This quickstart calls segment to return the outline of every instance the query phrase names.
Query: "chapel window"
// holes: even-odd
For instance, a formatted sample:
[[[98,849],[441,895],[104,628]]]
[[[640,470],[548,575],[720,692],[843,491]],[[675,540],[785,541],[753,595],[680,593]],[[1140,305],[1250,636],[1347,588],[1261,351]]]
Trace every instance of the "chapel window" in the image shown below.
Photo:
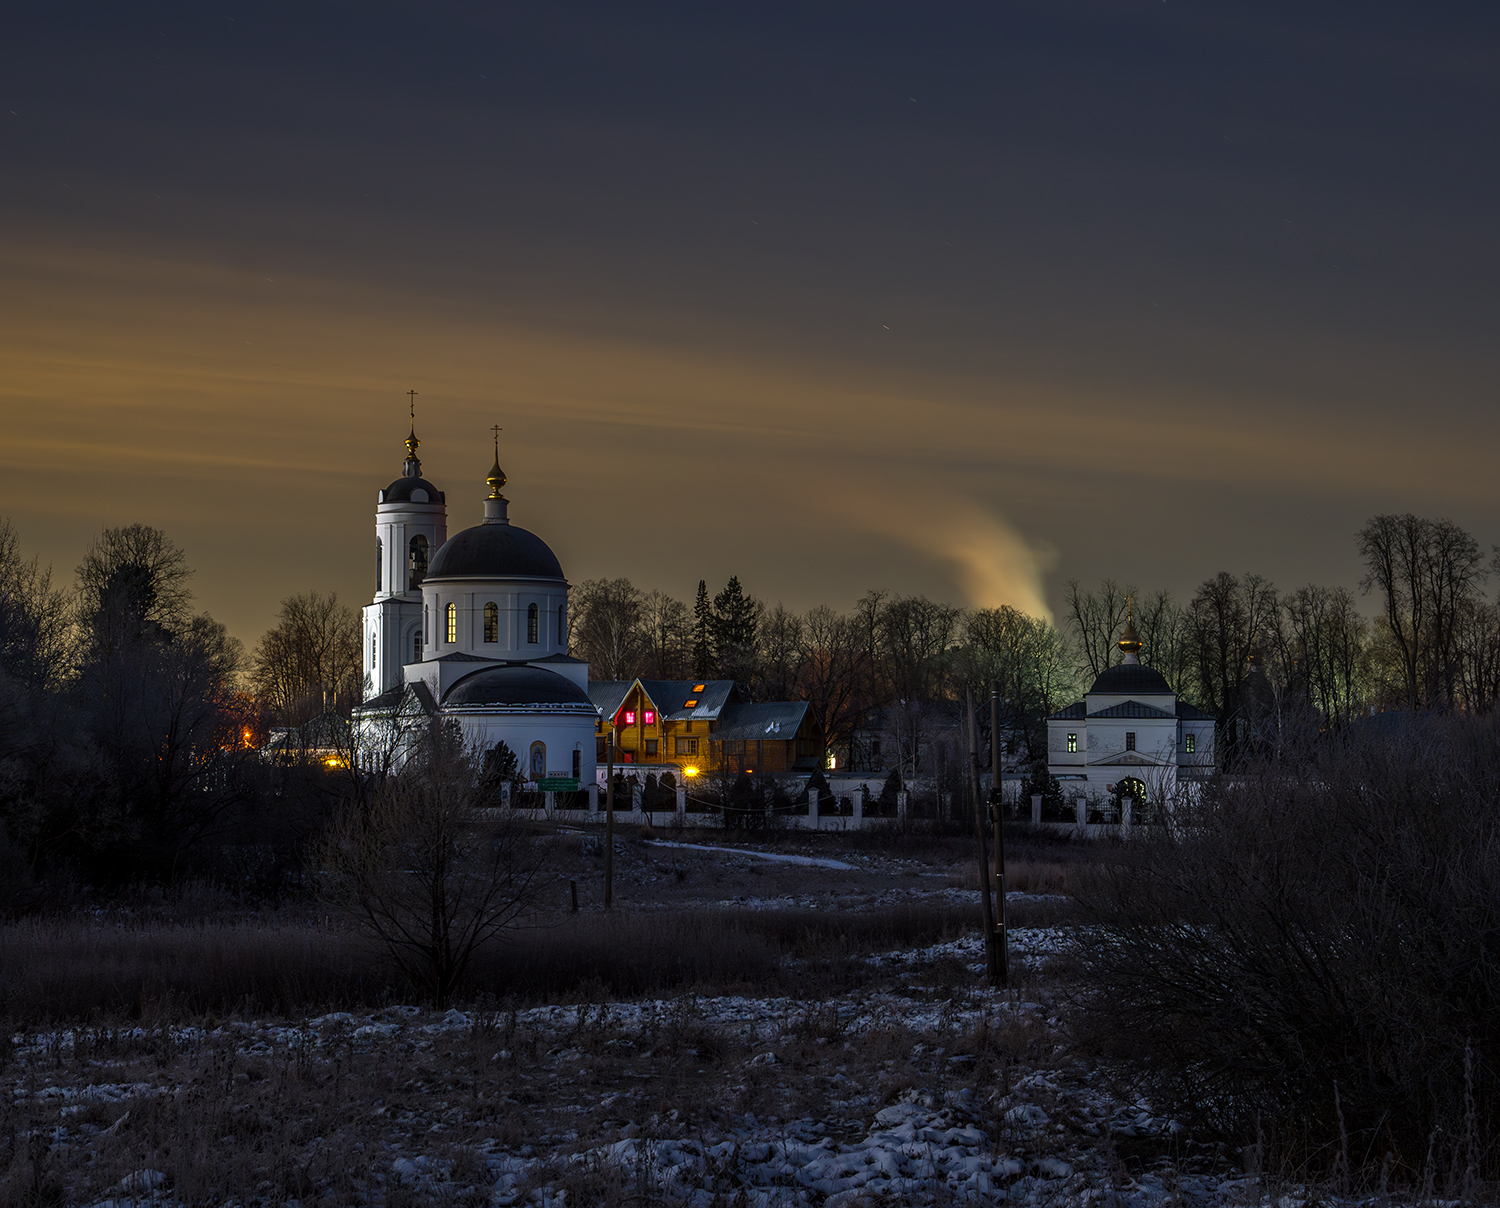
[[[1184,740],[1186,753],[1191,754],[1195,753],[1196,739],[1196,735],[1190,733],[1186,735]]]
[[[1078,737],[1076,733],[1067,733],[1067,751],[1070,753],[1076,753],[1078,748]]]
[[[498,607],[496,603],[490,602],[484,605],[484,636],[483,640],[487,643],[497,643],[499,639],[498,628]]]
[[[455,644],[457,640],[457,614],[456,603],[451,602],[446,605],[446,643]]]
[[[371,638],[370,655],[370,668],[372,672],[376,669],[377,648],[377,640],[376,635],[372,634]]]
[[[1126,732],[1126,751],[1132,751],[1136,750],[1136,732]]]
[[[419,534],[412,538],[409,544],[409,568],[407,590],[416,590],[424,580],[428,571],[429,547],[426,536]]]
[[[539,613],[538,606],[534,603],[528,606],[527,621],[527,640],[529,644],[539,644]]]

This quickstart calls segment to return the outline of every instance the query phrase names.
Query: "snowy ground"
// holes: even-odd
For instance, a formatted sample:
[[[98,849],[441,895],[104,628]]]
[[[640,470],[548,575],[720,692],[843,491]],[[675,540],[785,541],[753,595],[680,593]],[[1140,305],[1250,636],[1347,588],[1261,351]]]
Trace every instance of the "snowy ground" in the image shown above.
[[[105,1206],[165,1204],[610,1205],[729,1207],[979,1204],[1093,1205],[1264,1204],[1293,1208],[1313,1198],[1297,1188],[1268,1188],[1239,1174],[1234,1155],[1195,1145],[1182,1129],[1071,1053],[1062,997],[1047,964],[1068,938],[1063,927],[1030,926],[1011,932],[1012,989],[985,990],[979,937],[861,956],[846,971],[847,988],[815,997],[703,996],[428,1012],[408,1005],[294,1021],[236,1018],[151,1027],[99,1027],[31,1032],[0,1040],[0,1135],[12,1172],[31,1162],[34,1201]],[[764,910],[958,893],[950,870],[928,870],[941,885],[865,854],[791,865],[735,850],[669,853],[713,862],[667,880],[709,904],[757,873],[724,860],[780,864],[778,893],[754,896]],[[625,861],[627,891],[651,885],[660,865],[638,851]]]

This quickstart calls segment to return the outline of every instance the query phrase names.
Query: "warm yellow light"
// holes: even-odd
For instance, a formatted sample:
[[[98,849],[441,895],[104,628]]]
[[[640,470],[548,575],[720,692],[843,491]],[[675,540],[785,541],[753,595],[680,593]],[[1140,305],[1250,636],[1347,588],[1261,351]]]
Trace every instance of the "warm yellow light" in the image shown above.
[[[343,760],[337,756],[329,756],[324,758],[323,763],[328,767],[340,767],[344,766]]]
[[[695,777],[700,774],[699,769],[695,767],[689,766],[683,769],[684,775],[689,778]]]

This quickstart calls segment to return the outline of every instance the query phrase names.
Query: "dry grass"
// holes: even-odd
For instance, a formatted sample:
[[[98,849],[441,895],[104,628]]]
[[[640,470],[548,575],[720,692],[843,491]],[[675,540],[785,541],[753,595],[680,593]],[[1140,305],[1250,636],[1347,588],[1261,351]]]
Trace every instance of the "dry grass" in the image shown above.
[[[320,922],[292,919],[285,922],[109,925],[87,920],[32,920],[0,926],[0,1015],[21,1026],[94,1019],[163,1020],[235,1013],[289,1017],[338,1009],[375,1008],[412,997],[383,954],[355,934]],[[847,915],[816,911],[726,910],[606,914],[589,912],[513,933],[478,957],[463,993],[532,1001],[733,989],[820,985],[830,990],[849,987],[865,976],[859,955],[950,938],[972,928],[974,911],[955,907],[911,906]]]

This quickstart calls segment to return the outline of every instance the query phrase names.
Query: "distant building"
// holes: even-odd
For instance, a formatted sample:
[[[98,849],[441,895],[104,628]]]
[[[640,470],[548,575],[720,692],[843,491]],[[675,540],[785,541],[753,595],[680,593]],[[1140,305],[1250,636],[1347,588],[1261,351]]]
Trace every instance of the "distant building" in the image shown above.
[[[595,752],[596,763],[605,763],[605,741],[613,728],[616,762],[672,766],[702,772],[745,771],[757,774],[807,773],[820,766],[824,742],[809,719],[807,702],[747,702],[739,699],[732,680],[636,681],[597,681],[589,684],[589,694],[599,714]]]
[[[1141,642],[1129,616],[1118,645],[1124,654],[1123,661],[1100,674],[1082,700],[1048,717],[1048,771],[1062,782],[1064,799],[1129,797],[1138,802],[1161,801],[1173,792],[1180,780],[1201,779],[1214,767],[1214,717],[1179,699],[1161,673],[1139,662]]]

